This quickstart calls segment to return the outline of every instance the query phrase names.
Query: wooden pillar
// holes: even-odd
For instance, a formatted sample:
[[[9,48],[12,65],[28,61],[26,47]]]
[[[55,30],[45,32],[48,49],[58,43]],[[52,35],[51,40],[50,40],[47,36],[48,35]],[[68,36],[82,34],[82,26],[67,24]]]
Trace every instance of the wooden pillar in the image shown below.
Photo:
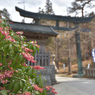
[[[77,53],[78,66],[78,75],[74,76],[77,77],[82,77],[83,75],[83,68],[82,63],[81,50],[80,41],[80,37],[79,30],[77,29],[75,32],[76,45]],[[76,28],[79,28],[79,24],[77,23],[75,23],[75,26]]]
[[[56,20],[56,27],[59,27],[59,20]]]
[[[34,19],[35,23],[35,24],[39,25],[39,23],[40,19]]]

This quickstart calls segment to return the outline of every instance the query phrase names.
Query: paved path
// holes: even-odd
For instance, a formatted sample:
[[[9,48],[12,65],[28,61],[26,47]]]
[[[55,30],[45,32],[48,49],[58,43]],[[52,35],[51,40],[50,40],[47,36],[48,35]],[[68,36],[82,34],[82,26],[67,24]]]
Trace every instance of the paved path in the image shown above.
[[[61,77],[56,77],[56,79],[58,83],[57,84],[53,86],[56,90],[58,94],[55,95],[95,95],[95,80],[93,79],[89,79],[79,78],[75,78]]]

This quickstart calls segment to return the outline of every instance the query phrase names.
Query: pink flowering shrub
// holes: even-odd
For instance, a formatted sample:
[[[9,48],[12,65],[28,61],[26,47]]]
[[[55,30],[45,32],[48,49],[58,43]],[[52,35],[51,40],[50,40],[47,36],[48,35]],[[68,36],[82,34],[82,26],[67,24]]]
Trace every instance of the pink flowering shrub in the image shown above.
[[[43,81],[41,75],[37,76],[36,72],[38,71],[36,70],[44,69],[44,68],[37,65],[38,66],[27,66],[26,62],[28,61],[26,60],[33,62],[35,65],[36,61],[33,56],[36,52],[38,50],[39,52],[39,47],[40,47],[35,41],[25,42],[26,39],[23,35],[22,37],[23,32],[17,32],[15,33],[5,21],[1,21],[0,19],[0,95],[48,95],[46,94],[48,90],[56,94],[57,92],[50,86],[45,86],[43,85]],[[32,56],[31,54],[32,52]]]

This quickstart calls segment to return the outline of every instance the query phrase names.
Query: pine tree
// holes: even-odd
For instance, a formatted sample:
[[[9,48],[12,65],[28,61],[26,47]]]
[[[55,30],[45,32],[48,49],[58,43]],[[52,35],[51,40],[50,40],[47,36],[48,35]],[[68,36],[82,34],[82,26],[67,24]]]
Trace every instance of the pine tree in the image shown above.
[[[6,8],[2,9],[4,10],[0,10],[0,18],[2,18],[6,20],[11,20],[10,17],[10,15]]]
[[[74,0],[76,1],[72,2],[72,7],[67,8],[69,9],[69,11],[68,9],[69,13],[74,13],[75,11],[76,15],[79,13],[80,10],[83,18],[84,16],[84,9],[85,7],[92,8],[94,5],[92,3],[93,0]],[[88,5],[88,6],[87,7],[87,5]]]
[[[44,9],[41,9],[41,7],[39,7],[39,12],[40,14],[44,14]]]
[[[52,6],[52,2],[49,1],[51,0],[46,0],[45,10],[45,14],[49,14],[54,15],[54,12]]]

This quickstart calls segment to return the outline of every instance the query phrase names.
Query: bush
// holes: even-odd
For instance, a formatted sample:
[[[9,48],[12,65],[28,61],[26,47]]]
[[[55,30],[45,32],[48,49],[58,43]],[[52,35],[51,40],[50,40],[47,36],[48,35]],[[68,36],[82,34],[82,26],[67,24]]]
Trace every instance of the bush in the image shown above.
[[[35,65],[36,61],[33,56],[36,52],[38,50],[39,52],[39,45],[36,44],[36,41],[25,42],[26,39],[23,35],[22,37],[23,32],[13,32],[13,31],[7,22],[3,20],[1,21],[0,22],[0,85],[0,95],[47,95],[47,90],[49,90],[54,93],[58,93],[50,86],[44,86],[43,81],[40,74],[37,78],[37,73],[36,75],[37,70],[44,69],[43,67],[37,66],[39,65],[32,67],[34,66],[27,66],[26,62],[28,61],[26,60],[33,62]],[[32,56],[31,54],[32,52]]]

